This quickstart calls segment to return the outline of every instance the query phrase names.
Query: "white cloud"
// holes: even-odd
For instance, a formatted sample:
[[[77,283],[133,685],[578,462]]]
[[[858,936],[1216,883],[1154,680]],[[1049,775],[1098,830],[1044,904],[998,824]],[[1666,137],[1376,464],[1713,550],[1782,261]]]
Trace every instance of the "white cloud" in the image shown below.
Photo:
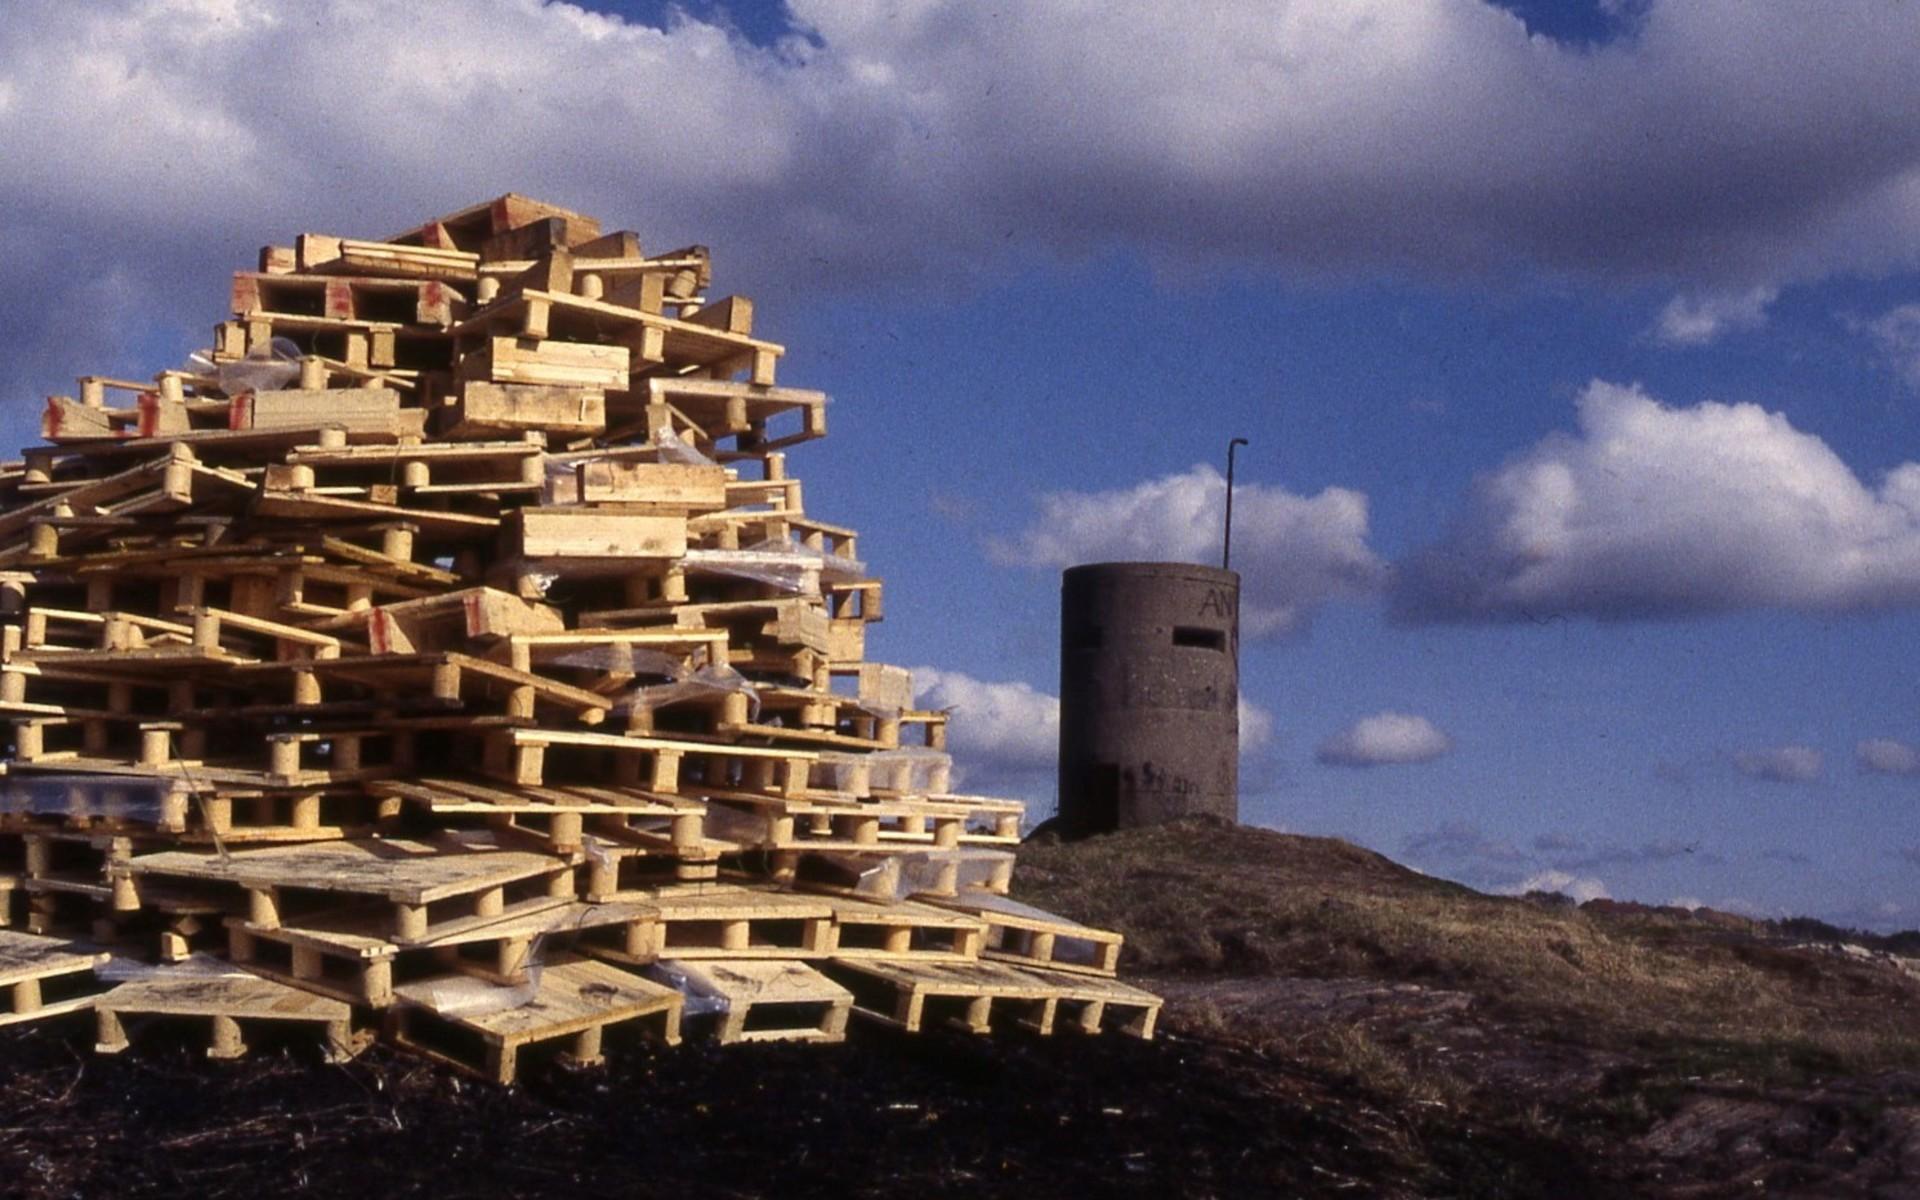
[[[1386,564],[1367,546],[1368,508],[1365,495],[1343,488],[1327,488],[1314,497],[1297,496],[1279,487],[1235,482],[1233,563],[1242,576],[1241,627],[1248,636],[1285,634],[1304,628],[1315,608],[1333,598],[1370,595],[1384,584]],[[1049,493],[1040,498],[1040,516],[1020,535],[989,546],[997,562],[1039,567],[1062,567],[1086,562],[1139,560],[1214,563],[1219,560],[1226,489],[1224,476],[1204,463],[1185,472],[1110,491]]]
[[[1522,895],[1532,892],[1558,893],[1568,896],[1578,903],[1585,903],[1589,900],[1610,898],[1606,885],[1598,878],[1587,876],[1576,876],[1568,872],[1556,869],[1547,869],[1533,874],[1518,882],[1499,889],[1503,894]]]
[[[1765,323],[1768,308],[1778,296],[1778,288],[1762,286],[1741,290],[1712,292],[1696,295],[1677,295],[1661,311],[1655,330],[1658,339],[1670,345],[1697,346],[1708,344],[1726,333],[1757,328]]]
[[[1004,788],[1032,802],[1051,800],[1055,787],[1061,705],[1057,697],[1020,681],[984,681],[960,672],[925,666],[912,668],[916,704],[929,709],[950,709],[948,748],[967,787]],[[1273,741],[1273,714],[1242,695],[1239,699],[1240,753],[1243,759],[1262,754]]]
[[[1920,774],[1920,749],[1898,740],[1882,738],[1860,741],[1855,748],[1856,761],[1860,770],[1867,773],[1908,776]]]
[[[1572,614],[1608,618],[1686,615],[1758,607],[1830,612],[1920,604],[1920,463],[1903,463],[1871,489],[1818,437],[1797,430],[1782,416],[1749,404],[1703,403],[1688,409],[1666,408],[1639,388],[1596,381],[1578,398],[1578,435],[1555,435],[1477,482],[1469,503],[1444,540],[1413,558],[1399,574],[1395,611],[1412,620],[1513,620]]]
[[[1748,777],[1769,782],[1788,783],[1807,783],[1819,778],[1823,768],[1823,754],[1818,750],[1800,744],[1781,747],[1739,752],[1733,756],[1733,764],[1738,772]]]
[[[1383,712],[1360,719],[1322,743],[1316,751],[1316,760],[1325,765],[1360,767],[1431,762],[1453,749],[1453,740],[1422,716]]]
[[[979,680],[963,673],[922,666],[912,669],[917,704],[930,709],[953,709],[949,722],[949,747],[961,764],[1000,773],[1010,770],[1053,770],[1057,756],[1060,715],[1059,699],[1020,681],[992,682]]]
[[[1243,757],[1261,754],[1271,745],[1274,734],[1274,718],[1271,712],[1251,701],[1242,693],[1238,698],[1237,709],[1239,728],[1239,753]]]
[[[1369,0],[1278,6],[1218,0],[1128,6],[1123,16],[1089,3],[997,5],[792,0],[792,19],[807,35],[762,48],[684,13],[661,31],[534,0],[471,0],[452,22],[435,5],[374,5],[356,1],[23,0],[10,6],[0,53],[0,201],[20,239],[47,249],[0,260],[0,289],[28,297],[130,262],[148,299],[177,298],[184,314],[211,313],[221,297],[218,270],[306,227],[373,237],[511,187],[630,222],[664,246],[700,240],[720,248],[722,279],[756,292],[768,277],[852,285],[1130,245],[1181,267],[1233,259],[1330,274],[1404,268],[1442,278],[1536,269],[1615,281],[1655,281],[1700,294],[1856,270],[1890,271],[1920,260],[1920,77],[1910,69],[1920,7],[1868,0],[1826,5],[1651,2],[1620,40],[1595,49],[1535,37],[1506,9],[1474,0]],[[0,354],[62,334],[58,375],[89,370],[112,316],[74,327],[19,321]]]
[[[1877,345],[1886,363],[1910,386],[1920,390],[1920,304],[1908,304],[1893,308],[1863,327]]]

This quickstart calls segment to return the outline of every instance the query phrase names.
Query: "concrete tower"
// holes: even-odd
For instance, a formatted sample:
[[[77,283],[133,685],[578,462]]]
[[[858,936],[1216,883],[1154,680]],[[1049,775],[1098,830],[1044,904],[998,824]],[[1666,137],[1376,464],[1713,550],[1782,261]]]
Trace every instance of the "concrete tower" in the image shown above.
[[[1238,687],[1237,679],[1239,575],[1228,570],[1178,563],[1104,563],[1072,567],[1063,574],[1059,772],[1059,821],[1063,834],[1077,836],[1154,823],[1193,813],[1211,813],[1237,822]]]

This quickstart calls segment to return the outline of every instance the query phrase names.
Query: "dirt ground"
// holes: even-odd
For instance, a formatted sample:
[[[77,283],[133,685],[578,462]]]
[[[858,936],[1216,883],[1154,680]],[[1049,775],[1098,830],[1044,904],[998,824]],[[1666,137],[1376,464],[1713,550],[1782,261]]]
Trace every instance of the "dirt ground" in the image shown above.
[[[1486,896],[1414,874],[1347,844],[1224,827],[1169,828],[1022,852],[1026,898],[1128,934],[1123,976],[1168,998],[1159,1039],[895,1034],[860,1023],[844,1046],[661,1047],[609,1037],[607,1068],[581,1071],[536,1058],[508,1090],[378,1047],[347,1066],[326,1066],[309,1043],[264,1044],[240,1062],[208,1062],[204,1030],[135,1027],[132,1053],[95,1057],[87,1017],[0,1032],[0,1197],[367,1196],[985,1197],[1514,1197],[1920,1199],[1920,978],[1910,935],[1861,942],[1844,931],[1696,913]]]
[[[144,1043],[134,1055],[94,1057],[81,1023],[0,1035],[0,1193],[24,1197],[175,1196],[580,1196],[1116,1196],[1211,1197],[1320,1193],[1366,1180],[1366,1195],[1417,1195],[1391,1118],[1338,1086],[1238,1049],[1173,1035],[1147,1045],[1129,1038],[907,1037],[862,1030],[844,1047],[619,1047],[605,1071],[540,1065],[521,1088],[501,1089],[377,1048],[352,1065],[332,1068],[295,1046],[227,1064],[206,1061],[190,1037]]]

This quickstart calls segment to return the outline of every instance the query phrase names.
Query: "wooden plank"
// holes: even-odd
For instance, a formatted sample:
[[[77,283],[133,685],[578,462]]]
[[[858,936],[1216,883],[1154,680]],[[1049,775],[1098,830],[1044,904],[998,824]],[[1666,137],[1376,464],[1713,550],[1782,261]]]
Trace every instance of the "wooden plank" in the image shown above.
[[[229,855],[168,851],[134,857],[128,868],[136,877],[152,875],[232,883],[250,889],[296,888],[380,897],[398,903],[418,905],[552,874],[567,868],[566,862],[548,855],[467,845],[455,840],[420,841],[394,838],[335,842],[244,851]]]
[[[549,560],[593,562],[675,559],[687,552],[685,518],[635,513],[525,508],[510,513],[503,524],[509,553],[533,560]]]
[[[285,389],[246,393],[232,403],[231,430],[306,429],[336,427],[359,433],[373,433],[391,436],[418,436],[424,431],[426,414],[422,409],[402,409],[400,392],[390,388],[361,388]]]
[[[412,247],[308,233],[299,235],[295,245],[297,268],[300,272],[333,274],[347,273],[458,281],[470,281],[477,278],[478,256],[464,251],[429,247]]]
[[[94,976],[94,969],[108,961],[110,955],[103,951],[84,950],[62,939],[0,930],[0,1027],[59,1017],[91,1009],[104,987]]]
[[[440,595],[375,607],[362,616],[350,614],[353,619],[366,621],[370,649],[377,654],[401,654],[431,652],[514,635],[556,633],[564,628],[564,619],[557,609],[492,588],[466,588]]]
[[[459,393],[438,417],[442,436],[461,438],[537,430],[565,437],[592,436],[606,431],[606,397],[603,389],[523,383],[498,383],[468,379],[461,384]]]
[[[725,469],[717,465],[599,461],[580,462],[575,470],[576,490],[572,500],[584,504],[617,504],[631,511],[685,515],[722,509],[728,506],[728,481]]]
[[[627,387],[630,357],[627,347],[495,336],[460,359],[459,376],[464,381],[523,384],[592,389],[618,389]]]
[[[88,971],[105,964],[112,957],[107,952],[77,945],[62,939],[42,937],[10,930],[0,931],[0,986],[9,986],[24,981]]]

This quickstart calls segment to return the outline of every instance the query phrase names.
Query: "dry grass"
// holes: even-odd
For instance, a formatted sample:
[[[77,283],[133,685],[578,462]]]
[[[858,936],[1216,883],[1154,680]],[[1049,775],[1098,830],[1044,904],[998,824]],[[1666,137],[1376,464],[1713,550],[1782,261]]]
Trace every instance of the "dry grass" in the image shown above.
[[[1775,1073],[1799,1069],[1865,1070],[1920,1064],[1920,984],[1878,965],[1857,963],[1769,942],[1757,926],[1744,929],[1662,914],[1604,915],[1542,900],[1487,896],[1415,873],[1347,843],[1202,822],[1187,822],[1067,844],[1023,848],[1017,880],[1022,898],[1128,935],[1127,968],[1165,974],[1358,976],[1464,990],[1534,1028],[1580,1040],[1671,1049],[1730,1070]],[[1392,1071],[1376,1059],[1369,1072],[1391,1083]],[[1344,1053],[1358,1062],[1371,1052],[1357,1042]]]

